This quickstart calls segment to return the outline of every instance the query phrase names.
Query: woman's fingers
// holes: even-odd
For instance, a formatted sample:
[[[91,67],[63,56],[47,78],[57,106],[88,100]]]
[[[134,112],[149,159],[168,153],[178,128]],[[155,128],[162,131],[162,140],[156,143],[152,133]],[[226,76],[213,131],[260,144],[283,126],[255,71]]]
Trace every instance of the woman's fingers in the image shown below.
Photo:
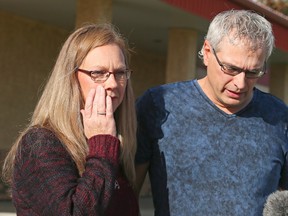
[[[96,94],[93,107],[94,107],[93,112],[96,112],[97,115],[105,115],[106,111],[106,100],[105,98],[106,94],[104,88],[102,86],[98,86],[96,90]]]
[[[105,89],[101,86],[99,86],[95,89],[91,89],[87,95],[84,110],[81,111],[83,117],[84,131],[87,138],[91,137],[98,134],[110,134],[114,136],[117,134],[116,130],[116,126],[113,114],[113,107],[112,98],[106,94]]]
[[[106,98],[106,116],[109,117],[113,117],[113,110],[112,101],[111,97],[107,95]]]
[[[82,114],[85,114],[86,117],[90,118],[92,114],[93,105],[93,101],[95,101],[94,99],[96,92],[96,90],[95,89],[91,89],[88,94],[86,100],[85,104],[84,111],[81,111]]]
[[[109,134],[110,134],[114,136],[116,136],[117,133],[116,128],[116,124],[114,119],[113,110],[112,100],[110,96],[107,95],[106,98],[106,117],[108,122],[109,122],[107,126],[108,126],[107,128],[109,132]]]

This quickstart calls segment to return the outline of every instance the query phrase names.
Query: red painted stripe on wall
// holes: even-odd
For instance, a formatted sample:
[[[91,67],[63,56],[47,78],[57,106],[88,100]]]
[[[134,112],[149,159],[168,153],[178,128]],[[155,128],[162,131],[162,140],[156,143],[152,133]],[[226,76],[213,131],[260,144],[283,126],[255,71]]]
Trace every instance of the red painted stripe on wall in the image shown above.
[[[162,0],[162,1],[186,11],[197,15],[205,19],[210,20],[217,14],[222,11],[226,10],[235,9],[249,9],[253,10],[258,11],[262,14],[265,14],[265,9],[260,7],[252,2],[247,0],[235,1],[237,0]],[[288,27],[284,26],[279,22],[275,21],[275,14],[270,20],[268,13],[266,17],[272,24],[274,34],[276,39],[275,42],[276,47],[284,51],[288,52]],[[262,10],[256,10],[260,8]],[[271,11],[268,12],[271,14]]]
[[[205,19],[210,20],[217,14],[222,11],[232,9],[241,9],[244,7],[241,7],[233,2],[232,2],[228,0],[161,0],[169,4],[182,9],[186,11],[197,15],[200,16]]]

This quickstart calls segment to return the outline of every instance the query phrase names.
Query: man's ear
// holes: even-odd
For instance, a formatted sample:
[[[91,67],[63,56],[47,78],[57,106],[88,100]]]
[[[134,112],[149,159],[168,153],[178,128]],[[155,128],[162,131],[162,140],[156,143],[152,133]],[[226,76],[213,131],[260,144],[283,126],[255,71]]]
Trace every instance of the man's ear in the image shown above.
[[[213,54],[212,52],[213,52],[209,42],[206,40],[205,39],[202,50],[203,52],[203,61],[206,67],[208,64],[209,60]]]

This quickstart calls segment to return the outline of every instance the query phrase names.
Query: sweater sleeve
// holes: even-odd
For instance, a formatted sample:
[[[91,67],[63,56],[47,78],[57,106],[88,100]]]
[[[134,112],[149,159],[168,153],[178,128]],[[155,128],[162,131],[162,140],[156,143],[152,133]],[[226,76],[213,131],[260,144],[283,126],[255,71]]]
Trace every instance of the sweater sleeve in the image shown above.
[[[17,211],[17,215],[90,215],[102,215],[109,203],[114,186],[115,178],[119,165],[118,159],[119,157],[119,140],[115,137],[108,135],[98,135],[93,137],[88,140],[89,148],[89,153],[86,159],[86,163],[85,170],[81,178],[79,175],[77,167],[69,154],[60,141],[52,132],[46,129],[33,129],[24,136],[20,144],[20,150],[16,156],[14,174],[14,182],[12,190],[13,201]]]

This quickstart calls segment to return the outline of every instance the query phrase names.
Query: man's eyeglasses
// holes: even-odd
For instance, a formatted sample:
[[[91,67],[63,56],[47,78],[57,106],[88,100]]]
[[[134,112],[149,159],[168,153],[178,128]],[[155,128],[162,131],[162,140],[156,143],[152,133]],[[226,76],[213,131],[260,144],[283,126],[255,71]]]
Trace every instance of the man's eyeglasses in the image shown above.
[[[222,71],[226,74],[233,76],[240,74],[242,72],[244,72],[246,78],[258,78],[262,76],[266,73],[266,60],[262,69],[249,70],[245,70],[237,67],[235,66],[225,64],[220,61],[216,53],[214,48],[211,49],[213,49],[213,53],[218,63],[221,68]]]
[[[99,70],[90,71],[78,68],[77,67],[76,71],[79,71],[84,73],[90,76],[93,81],[98,83],[102,83],[106,81],[110,76],[112,73],[117,81],[122,82],[127,80],[130,78],[132,71],[128,69],[116,71],[115,72],[111,72],[107,71]]]

